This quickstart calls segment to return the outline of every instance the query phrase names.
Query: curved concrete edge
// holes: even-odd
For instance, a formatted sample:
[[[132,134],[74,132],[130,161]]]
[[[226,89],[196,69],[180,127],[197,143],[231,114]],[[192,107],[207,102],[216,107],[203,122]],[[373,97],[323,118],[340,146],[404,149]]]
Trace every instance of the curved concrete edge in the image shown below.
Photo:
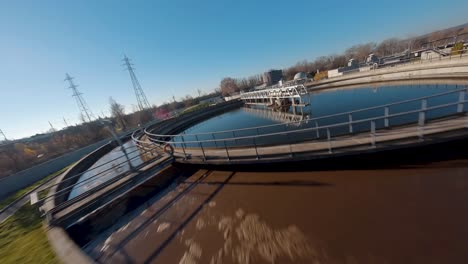
[[[42,207],[43,211],[46,213],[55,207],[56,201],[55,193],[56,193],[61,186],[60,185],[61,182],[68,177],[71,173],[76,171],[79,166],[84,162],[91,156],[95,155],[96,152],[100,152],[100,150],[109,146],[112,142],[113,141],[108,141],[110,142],[90,153],[91,154],[86,155],[79,160],[73,165],[64,172],[57,177],[55,179],[55,185],[50,189],[49,194],[49,195],[53,197],[53,199],[48,199],[44,204]]]
[[[219,114],[220,112],[227,111],[240,107],[244,103],[239,100],[235,100],[221,103],[216,105],[205,108],[200,109],[196,111],[184,114],[179,116],[164,120],[164,121],[146,127],[146,131],[154,133],[163,134],[173,134],[178,133],[188,127],[192,125],[203,121]]]
[[[433,76],[431,75],[424,75],[402,78],[401,77],[395,78],[383,78],[379,80],[367,81],[369,80],[357,80],[350,83],[335,83],[318,87],[312,87],[306,88],[310,92],[316,92],[336,89],[355,88],[362,87],[366,85],[381,86],[386,84],[389,85],[407,85],[424,83],[433,84],[441,84],[442,80],[445,84],[447,82],[450,84],[468,85],[468,72],[463,74],[449,74]]]
[[[67,234],[63,228],[59,227],[44,227],[47,228],[47,236],[50,244],[57,257],[62,263],[68,264],[91,264],[96,262],[82,251]]]
[[[46,201],[41,209],[46,215],[46,220],[44,223],[46,230],[48,240],[56,256],[61,262],[73,264],[78,263],[96,263],[88,255],[84,253],[78,245],[74,242],[63,228],[59,226],[53,226],[49,225],[50,217],[47,213],[56,206],[57,197],[55,197],[55,193],[65,186],[59,184],[68,177],[75,175],[87,169],[100,157],[114,148],[114,141],[109,139],[109,142],[94,151],[83,157],[63,173],[57,177],[54,185],[49,192],[49,195],[53,198]],[[127,134],[123,137],[129,139],[131,134]],[[69,186],[71,183],[67,183]]]
[[[219,160],[208,160],[201,162],[197,160],[187,160],[179,159],[174,162],[175,165],[182,165],[193,166],[197,168],[220,170],[256,170],[260,168],[264,168],[268,165],[269,169],[280,169],[288,168],[288,164],[305,163],[309,166],[322,166],[324,162],[336,165],[337,159],[348,159],[363,160],[371,155],[393,155],[396,157],[410,151],[416,152],[420,149],[429,148],[440,148],[451,149],[445,145],[465,146],[468,141],[468,134],[464,132],[459,135],[428,141],[419,141],[401,146],[378,146],[375,148],[365,150],[361,149],[350,151],[341,151],[344,149],[337,149],[331,154],[327,154],[327,151],[323,151],[321,155],[311,155],[307,153],[296,153],[293,157],[286,155],[258,160],[253,157],[249,159],[235,161]]]
[[[403,65],[395,67],[391,67],[362,72],[358,72],[338,77],[334,77],[316,82],[310,82],[305,84],[307,89],[314,90],[337,87],[341,86],[371,83],[375,83],[389,81],[406,80],[448,78],[453,78],[454,74],[462,75],[465,74],[462,78],[466,78],[468,74],[468,57],[463,57],[465,58],[454,60],[445,60],[419,64],[420,63]]]
[[[101,152],[105,148],[106,148],[113,143],[111,141],[108,143],[82,158],[58,177],[55,180],[56,185],[52,187],[49,193],[53,198],[46,201],[42,207],[42,209],[46,214],[47,218],[44,223],[46,230],[48,240],[56,256],[62,263],[79,264],[86,264],[95,263],[87,254],[83,252],[79,246],[73,241],[62,227],[56,226],[50,226],[48,222],[50,220],[46,213],[54,208],[56,203],[55,193],[60,189],[60,182],[70,175],[80,167],[82,163],[87,161],[89,157],[95,155],[96,152]]]

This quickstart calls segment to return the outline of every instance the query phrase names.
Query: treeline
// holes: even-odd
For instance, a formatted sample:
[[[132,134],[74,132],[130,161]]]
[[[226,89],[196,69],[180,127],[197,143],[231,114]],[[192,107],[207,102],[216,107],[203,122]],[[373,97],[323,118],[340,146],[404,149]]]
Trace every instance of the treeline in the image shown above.
[[[461,35],[468,33],[468,26],[465,25],[434,32],[426,35],[406,39],[392,38],[386,39],[379,43],[372,42],[355,45],[347,49],[342,54],[334,54],[326,56],[321,56],[312,61],[303,60],[290,67],[283,69],[283,78],[285,81],[292,80],[295,74],[299,72],[306,72],[311,79],[316,73],[330,70],[345,66],[350,59],[355,59],[361,62],[365,61],[368,55],[372,53],[380,57],[382,57],[407,51],[420,49],[426,46],[435,46],[442,45],[446,42],[448,38]],[[246,78],[236,79],[227,77],[222,79],[220,86],[221,93],[225,96],[228,96],[238,92],[250,89],[261,83],[261,77],[259,83],[250,83],[249,85],[239,86],[239,80],[243,80]]]
[[[142,111],[135,109],[131,113],[127,113],[124,106],[115,101],[113,98],[109,98],[109,102],[111,115],[111,125],[103,123],[100,119],[90,122],[84,122],[80,125],[70,126],[59,131],[52,131],[46,134],[39,134],[28,139],[12,142],[5,142],[0,147],[0,178],[34,166],[41,163],[69,152],[89,145],[110,137],[109,127],[117,132],[129,131],[149,122],[153,120],[169,118],[176,111],[199,104],[199,102],[208,98],[219,95],[219,91],[202,95],[200,90],[198,90],[199,97],[194,97],[187,95],[171,102],[166,102],[159,106],[154,106],[150,109]]]
[[[176,112],[182,109],[190,107],[197,105],[204,100],[213,97],[221,95],[219,89],[215,89],[215,91],[211,93],[207,94],[202,94],[200,90],[198,90],[198,97],[193,97],[190,95],[186,95],[178,99],[173,97],[171,102],[165,102],[159,106],[154,106],[153,108],[156,118],[162,119],[170,116],[172,112],[176,111]]]
[[[241,91],[249,90],[263,83],[262,75],[258,74],[259,75],[255,75],[245,78],[236,78],[238,79],[227,77],[222,80],[220,84],[220,91],[223,96],[228,96],[237,93]]]
[[[108,133],[98,121],[93,122],[67,128],[53,133],[37,135],[32,138],[38,138],[27,141],[7,142],[0,146],[0,178],[31,167],[74,150],[88,145],[108,137]]]
[[[108,125],[104,124],[99,119],[94,121],[84,123],[74,126],[70,126],[59,131],[52,131],[46,134],[39,134],[27,139],[11,142],[5,142],[0,147],[0,178],[34,166],[77,149],[90,145],[111,136]],[[143,124],[151,121],[153,117],[151,111],[137,111],[130,114],[126,114],[122,106],[111,99],[112,124],[110,128],[118,132],[138,127],[138,124]]]
[[[0,147],[0,178],[34,166],[77,149],[84,147],[110,137],[109,128],[119,132],[131,129],[136,129],[139,124],[145,124],[153,119],[151,110],[147,111],[139,111],[129,114],[125,114],[123,108],[117,108],[115,106],[110,110],[114,110],[113,115],[110,119],[113,124],[109,125],[101,122],[100,119],[78,125],[65,128],[59,131],[51,132],[47,134],[41,134],[34,136],[29,139],[13,142],[5,142]]]

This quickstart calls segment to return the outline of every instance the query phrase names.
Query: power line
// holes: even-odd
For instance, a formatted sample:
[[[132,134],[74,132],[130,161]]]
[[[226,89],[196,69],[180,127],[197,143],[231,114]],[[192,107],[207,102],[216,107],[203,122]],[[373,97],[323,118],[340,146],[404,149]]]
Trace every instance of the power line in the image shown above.
[[[124,64],[129,72],[134,90],[140,111],[151,108],[146,96],[143,90],[142,89],[140,84],[134,72],[133,64],[131,63],[129,58],[125,55],[123,60],[125,64]]]
[[[78,86],[74,84],[73,79],[75,78],[71,77],[67,72],[65,80],[69,82],[70,86],[69,88],[73,90],[73,95],[71,96],[75,97],[75,99],[77,103],[81,115],[86,118],[90,122],[92,122],[92,119],[96,119],[95,118],[92,112],[89,108],[82,96],[82,93],[79,92],[77,88]]]

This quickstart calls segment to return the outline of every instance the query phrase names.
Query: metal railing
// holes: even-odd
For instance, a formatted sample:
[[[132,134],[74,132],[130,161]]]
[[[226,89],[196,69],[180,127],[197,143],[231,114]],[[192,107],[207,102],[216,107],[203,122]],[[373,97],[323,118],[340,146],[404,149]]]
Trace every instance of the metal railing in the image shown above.
[[[468,57],[468,49],[464,49],[457,51],[452,51],[444,56],[440,54],[433,56],[431,55],[424,58],[419,57],[407,58],[402,58],[397,61],[389,63],[376,63],[372,64],[364,65],[359,68],[357,68],[346,71],[341,72],[342,74],[338,76],[329,77],[328,79],[332,79],[338,77],[348,76],[353,73],[364,73],[375,70],[379,69],[396,68],[417,64],[423,64],[441,61],[449,61],[453,59],[460,59]],[[359,69],[364,67],[369,67],[369,71],[363,71]]]
[[[145,131],[148,138],[153,144],[162,146],[167,145],[171,145],[174,149],[174,155],[186,158],[199,156],[206,160],[210,158],[210,153],[216,152],[215,156],[219,156],[220,150],[224,150],[226,159],[230,160],[232,157],[230,150],[239,148],[255,150],[255,153],[250,153],[260,160],[259,148],[267,146],[289,145],[290,154],[293,155],[293,146],[299,151],[298,147],[290,145],[298,143],[299,138],[301,142],[306,141],[314,141],[328,144],[330,154],[334,147],[332,142],[337,140],[337,136],[355,135],[357,132],[371,131],[366,137],[371,140],[371,144],[374,148],[377,141],[377,136],[382,135],[376,132],[378,128],[377,123],[382,123],[381,128],[387,128],[391,127],[390,120],[399,117],[417,115],[417,135],[421,140],[424,136],[424,132],[425,128],[434,129],[433,127],[425,127],[430,120],[427,116],[427,112],[455,107],[457,110],[446,113],[441,117],[447,117],[457,114],[466,113],[465,106],[466,101],[465,97],[468,87],[465,88],[397,102],[324,116],[301,121],[240,129],[201,133],[193,134],[181,134],[171,135],[157,134]],[[315,123],[315,127],[267,133],[261,133],[260,130],[267,128],[281,127],[282,126],[287,127],[291,124],[306,123]],[[428,100],[432,98],[441,97],[452,94],[458,94],[455,100],[446,103],[442,103],[432,106],[428,106]],[[420,107],[410,110],[402,111],[394,113],[390,113],[390,107],[420,101]],[[355,115],[362,112],[381,109],[382,115],[358,119],[355,119]],[[346,117],[347,121],[324,125],[319,125],[318,121],[333,117]],[[283,140],[268,144],[259,144],[260,139],[270,139],[278,137]],[[338,128],[346,130],[345,134],[333,135],[331,130]],[[242,136],[235,136],[241,131],[250,131],[252,135]],[[232,144],[230,149],[227,143],[240,142],[249,142],[241,146]],[[228,137],[216,138],[220,134],[228,135]],[[209,139],[200,140],[201,137],[208,137]],[[306,134],[308,138],[298,136]],[[322,141],[324,133],[325,131],[326,138]],[[361,128],[361,131],[356,130],[357,126]],[[194,141],[187,137],[195,138]],[[363,125],[367,129],[362,130]],[[388,131],[389,135],[393,131]]]
[[[129,164],[125,154],[123,154],[106,162],[90,168],[86,170],[68,177],[54,184],[50,185],[47,189],[50,189],[56,186],[70,181],[77,180],[77,183],[71,185],[63,188],[39,200],[41,203],[51,199],[55,199],[60,196],[69,195],[73,188],[81,187],[107,176],[107,173],[122,165]],[[70,199],[66,199],[64,202],[55,205],[55,207],[50,211],[56,211],[64,207],[79,201],[107,185],[105,183],[115,182],[132,172],[131,170],[127,170],[117,174],[113,177],[105,182],[99,184]],[[79,178],[85,174],[91,172],[109,164],[113,164],[114,166],[103,170],[90,177],[80,181]],[[138,159],[141,159],[141,156],[151,152],[153,150],[146,150],[142,151],[137,147],[126,154],[131,154],[137,152],[140,154],[130,158],[130,161]],[[157,155],[149,160],[138,165],[136,169],[140,168],[160,157]],[[120,159],[124,160],[121,162],[116,164],[112,163]],[[153,149],[158,147],[153,145]],[[130,147],[125,149],[131,149]]]
[[[252,99],[279,98],[299,98],[302,96],[307,94],[307,90],[303,84],[298,84],[300,85],[287,86],[275,88],[269,88],[262,90],[255,91],[243,93],[240,94],[240,98],[243,100]]]

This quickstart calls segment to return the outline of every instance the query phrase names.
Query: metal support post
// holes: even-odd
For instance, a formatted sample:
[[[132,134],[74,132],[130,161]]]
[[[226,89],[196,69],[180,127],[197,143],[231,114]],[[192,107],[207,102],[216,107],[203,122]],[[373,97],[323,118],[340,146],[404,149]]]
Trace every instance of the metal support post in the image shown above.
[[[202,144],[198,139],[198,136],[196,135],[195,134],[196,140],[199,144],[200,147],[202,151],[204,161],[206,161],[206,158],[204,150]]]
[[[259,160],[259,156],[257,148],[256,140],[255,136],[253,139],[256,155],[256,159]]]
[[[319,138],[320,138],[319,127],[318,123],[319,122],[315,121],[316,133],[316,137]]]
[[[185,152],[184,143],[183,136],[180,136],[182,140],[181,146],[184,154],[184,158],[187,159],[186,150]]]
[[[376,126],[375,121],[371,121],[371,143],[372,147],[376,148]]]
[[[186,146],[185,147],[186,149],[187,145],[185,144],[184,137],[185,136],[181,135],[182,143],[182,147]]]
[[[332,152],[332,145],[330,131],[328,127],[327,130],[327,137],[329,148],[329,154],[333,153]]]
[[[419,114],[418,127],[418,132],[419,140],[422,141],[424,137],[424,128],[426,116],[425,110],[427,109],[427,100],[425,99],[423,99],[421,103],[421,110]]]
[[[216,149],[217,147],[217,142],[215,138],[214,133],[211,134],[215,144]]]
[[[352,122],[353,121],[352,114],[350,114],[348,115],[349,123],[349,133],[353,133],[353,129]]]
[[[427,107],[427,100],[425,99],[424,98],[421,102],[421,111],[419,112],[419,116],[418,125],[420,126],[424,126],[425,120],[425,116],[426,112],[425,114]]]
[[[465,112],[465,120],[466,118],[465,123],[465,128],[468,128],[468,112]]]
[[[228,161],[230,161],[230,158],[228,150],[226,145],[226,141],[225,140],[223,141],[227,156]]]
[[[459,98],[458,100],[459,102],[457,106],[457,112],[459,113],[463,112],[464,108],[465,92],[466,91],[460,91],[459,94]]]
[[[289,143],[290,157],[293,157],[294,155],[292,149],[292,147],[291,143]]]
[[[131,163],[130,159],[127,152],[126,151],[125,147],[124,147],[122,142],[119,137],[115,134],[111,127],[110,127],[106,125],[106,127],[110,132],[113,137],[119,145],[121,150],[124,154],[126,158],[128,164],[131,171],[135,171],[135,169]]]
[[[384,125],[387,129],[389,126],[389,118],[388,120],[389,113],[389,109],[390,108],[386,107],[384,109],[385,120],[384,118]]]

